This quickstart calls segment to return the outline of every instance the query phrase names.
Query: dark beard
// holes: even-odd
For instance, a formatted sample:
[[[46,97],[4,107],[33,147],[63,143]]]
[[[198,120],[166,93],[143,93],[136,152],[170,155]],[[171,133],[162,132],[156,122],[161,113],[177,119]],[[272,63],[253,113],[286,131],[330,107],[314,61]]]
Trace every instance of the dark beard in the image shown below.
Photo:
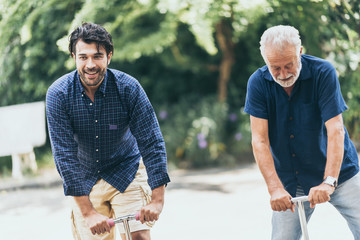
[[[90,87],[94,86],[97,86],[103,79],[105,75],[106,69],[106,68],[102,71],[100,71],[98,76],[96,80],[95,78],[94,83],[92,80],[91,82],[85,77],[85,73],[83,72],[79,72],[80,77],[84,84],[87,84],[85,85]]]

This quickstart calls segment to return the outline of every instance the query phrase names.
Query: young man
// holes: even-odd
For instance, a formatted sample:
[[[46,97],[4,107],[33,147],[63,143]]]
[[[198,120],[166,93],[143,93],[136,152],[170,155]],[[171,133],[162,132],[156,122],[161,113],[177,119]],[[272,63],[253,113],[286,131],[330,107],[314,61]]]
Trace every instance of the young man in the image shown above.
[[[48,125],[52,149],[57,169],[63,180],[64,191],[65,195],[74,197],[74,205],[72,213],[73,227],[73,234],[75,239],[114,239],[114,230],[110,228],[106,219],[140,212],[140,222],[131,220],[132,239],[150,239],[150,233],[151,223],[158,219],[163,207],[165,186],[170,181],[167,171],[167,162],[164,142],[155,113],[144,91],[136,79],[120,71],[108,68],[113,52],[113,45],[111,35],[101,26],[90,23],[85,23],[70,34],[69,50],[76,63],[76,70],[63,76],[54,82],[48,89],[46,100]],[[124,229],[120,227],[120,231],[124,240]]]
[[[299,218],[291,201],[292,197],[304,195],[308,195],[309,203],[305,204],[306,215],[308,220],[313,212],[315,205],[329,201],[346,219],[355,239],[360,239],[360,185],[359,164],[357,153],[343,124],[342,114],[347,108],[340,91],[339,82],[334,67],[328,62],[322,59],[307,55],[302,55],[302,47],[298,30],[290,26],[280,26],[267,29],[261,37],[260,50],[266,65],[255,72],[249,79],[245,107],[245,112],[250,114],[252,141],[254,156],[267,185],[271,198],[270,202],[273,210],[273,224],[272,239],[300,239],[301,233]]]

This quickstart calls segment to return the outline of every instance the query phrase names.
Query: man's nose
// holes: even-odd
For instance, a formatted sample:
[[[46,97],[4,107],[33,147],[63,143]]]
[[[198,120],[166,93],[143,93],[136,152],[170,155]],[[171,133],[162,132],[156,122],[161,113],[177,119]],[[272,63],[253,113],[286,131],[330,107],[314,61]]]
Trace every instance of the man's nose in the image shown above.
[[[86,68],[89,68],[90,69],[95,67],[96,65],[93,59],[91,58],[89,58],[86,64]]]
[[[283,79],[287,78],[288,73],[287,72],[285,69],[281,69],[280,72],[280,78]]]

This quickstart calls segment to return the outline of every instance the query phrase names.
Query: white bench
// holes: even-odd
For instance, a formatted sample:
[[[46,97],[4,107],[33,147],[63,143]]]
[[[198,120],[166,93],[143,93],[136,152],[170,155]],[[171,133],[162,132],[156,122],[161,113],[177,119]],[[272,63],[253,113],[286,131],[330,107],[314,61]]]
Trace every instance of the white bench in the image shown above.
[[[12,156],[12,177],[17,178],[23,178],[22,169],[28,168],[35,172],[37,171],[37,167],[34,150],[34,147],[38,147],[44,145],[46,140],[45,104],[43,101],[39,102],[0,107],[0,157],[5,156]]]

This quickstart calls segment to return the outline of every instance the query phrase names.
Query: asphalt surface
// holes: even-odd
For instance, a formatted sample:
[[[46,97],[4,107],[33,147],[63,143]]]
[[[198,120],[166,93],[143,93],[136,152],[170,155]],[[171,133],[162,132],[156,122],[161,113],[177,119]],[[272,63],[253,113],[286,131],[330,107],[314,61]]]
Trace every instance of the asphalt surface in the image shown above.
[[[164,210],[159,220],[152,231],[152,240],[192,240],[198,239],[203,240],[234,239],[257,240],[270,239],[271,229],[271,212],[269,202],[269,196],[264,182],[256,165],[250,164],[245,166],[228,169],[215,169],[196,171],[170,171],[172,181],[167,188]],[[72,239],[70,224],[70,214],[69,199],[64,197],[60,179],[55,171],[51,171],[45,176],[19,181],[4,180],[0,182],[0,239],[18,240],[23,239],[50,240],[59,240]],[[318,205],[308,225],[309,234],[311,239],[343,240],[353,239],[344,219],[340,215],[329,203]]]

